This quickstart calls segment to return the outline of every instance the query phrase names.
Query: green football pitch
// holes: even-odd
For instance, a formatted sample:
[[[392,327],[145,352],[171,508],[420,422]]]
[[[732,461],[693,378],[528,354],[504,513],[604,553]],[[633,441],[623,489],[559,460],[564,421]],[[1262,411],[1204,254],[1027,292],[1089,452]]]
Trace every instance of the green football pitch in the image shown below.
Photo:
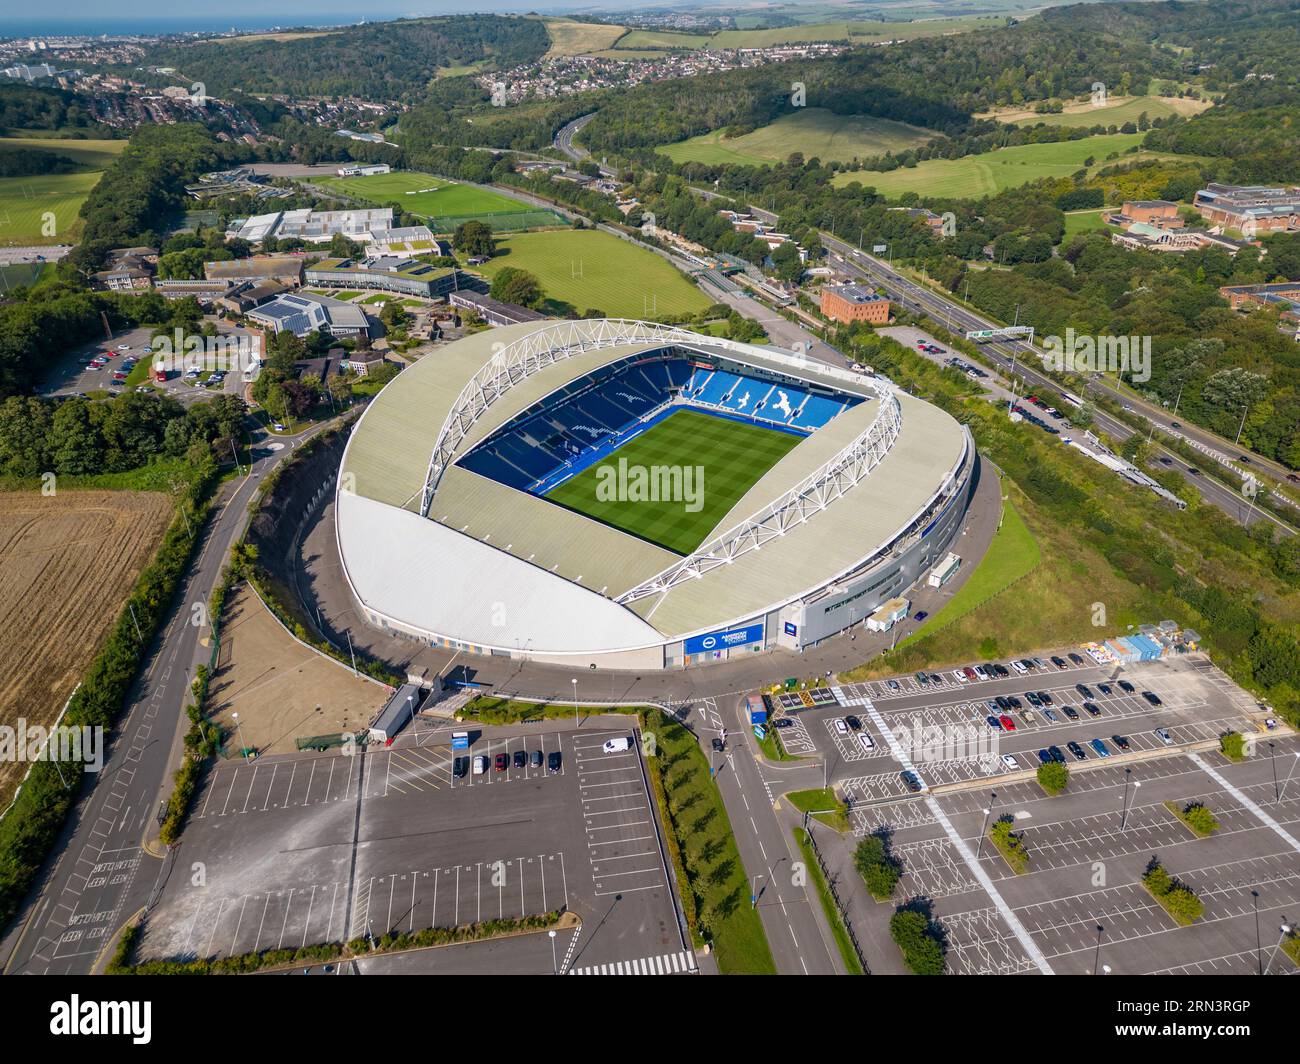
[[[546,496],[549,500],[684,556],[694,550],[751,486],[802,440],[798,435],[680,409],[594,466],[556,487]],[[636,470],[678,466],[683,472],[677,483],[687,487],[676,500],[637,499],[635,485]],[[630,474],[621,482],[632,490],[618,490],[611,499],[609,489],[617,484],[616,475],[624,461]]]

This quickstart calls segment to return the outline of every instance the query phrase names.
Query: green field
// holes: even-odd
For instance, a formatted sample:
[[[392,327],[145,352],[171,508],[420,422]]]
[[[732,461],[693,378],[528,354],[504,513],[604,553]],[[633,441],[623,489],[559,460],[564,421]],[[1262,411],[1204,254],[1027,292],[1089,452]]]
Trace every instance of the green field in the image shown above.
[[[607,233],[594,230],[561,230],[551,232],[523,233],[498,239],[499,255],[476,269],[490,278],[507,266],[525,269],[537,276],[548,299],[569,304],[579,312],[596,309],[611,317],[674,319],[706,309],[711,301],[669,263],[655,253]]]
[[[724,139],[722,129],[657,149],[677,163],[696,162],[711,164],[763,165],[783,161],[793,152],[802,152],[806,160],[816,157],[824,161],[844,161],[881,155],[924,144],[938,136],[932,131],[886,119],[863,115],[839,115],[822,108],[806,108],[777,119],[768,125],[740,137]]]
[[[547,495],[550,500],[685,556],[694,550],[750,487],[803,438],[793,434],[734,421],[691,410],[679,410],[622,447],[613,455],[560,485]],[[602,469],[616,467],[625,459],[628,467],[673,466],[696,470],[694,483],[698,508],[690,513],[687,501],[601,500],[597,495]]]
[[[82,224],[78,214],[81,204],[99,180],[100,172],[0,178],[0,243],[17,245],[34,244],[53,244],[74,242]],[[51,235],[44,232],[46,212],[52,212],[54,219],[54,231]]]
[[[1149,119],[1164,118],[1176,115],[1187,117],[1209,108],[1209,102],[1175,97],[1143,96],[1118,99],[1103,107],[1093,107],[1086,103],[1067,105],[1066,110],[1059,114],[1037,114],[1028,109],[986,115],[1008,124],[1033,126],[1040,123],[1070,128],[1089,128],[1096,125],[1121,126],[1127,122],[1137,122],[1144,111]]]
[[[1116,208],[1100,208],[1096,209],[1065,212],[1064,239],[1067,241],[1076,234],[1098,230],[1104,230],[1108,228],[1102,218],[1103,213]]]
[[[349,178],[327,177],[313,179],[314,184],[381,205],[395,204],[410,213],[433,219],[445,216],[484,217],[499,213],[516,213],[533,210],[528,205],[487,190],[452,182],[426,173],[402,171],[392,173]]]
[[[34,149],[68,157],[86,170],[103,170],[112,163],[128,144],[126,139],[116,140],[110,139],[84,140],[67,138],[4,136],[0,141],[0,148],[21,148]]]
[[[615,49],[691,50],[705,48],[760,48],[814,42],[842,42],[858,44],[897,40],[908,40],[997,27],[1005,24],[1005,18],[986,15],[928,19],[904,22],[892,22],[865,20],[837,20],[774,28],[725,30],[710,35],[663,31],[633,30],[617,40]]]
[[[1066,177],[1083,168],[1086,159],[1093,158],[1093,170],[1112,164],[1106,156],[1140,145],[1145,133],[1103,135],[1065,142],[1015,146],[954,160],[934,159],[888,172],[861,171],[840,173],[832,180],[836,186],[845,186],[856,181],[891,198],[913,190],[920,195],[948,198],[977,198],[1020,186],[1037,179]],[[1122,156],[1125,161],[1169,157],[1164,153],[1138,153]]]

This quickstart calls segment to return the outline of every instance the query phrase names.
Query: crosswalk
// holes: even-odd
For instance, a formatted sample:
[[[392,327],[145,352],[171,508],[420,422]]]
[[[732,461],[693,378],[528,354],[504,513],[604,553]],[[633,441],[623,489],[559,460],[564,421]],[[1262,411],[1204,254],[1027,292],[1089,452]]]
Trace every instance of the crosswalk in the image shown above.
[[[682,951],[658,956],[569,969],[568,974],[573,975],[656,975],[693,974],[698,971],[693,953],[689,951]]]

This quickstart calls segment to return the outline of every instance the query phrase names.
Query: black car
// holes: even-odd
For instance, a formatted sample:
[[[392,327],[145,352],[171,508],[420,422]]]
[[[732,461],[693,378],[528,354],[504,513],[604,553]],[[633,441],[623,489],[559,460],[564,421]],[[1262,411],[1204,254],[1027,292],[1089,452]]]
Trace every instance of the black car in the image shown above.
[[[1054,704],[1053,700],[1050,694],[1044,691],[1038,691],[1038,697],[1042,705],[1046,706],[1050,706]]]
[[[1067,655],[1070,661],[1077,666],[1081,666],[1084,664],[1084,660],[1082,656],[1072,652]]]
[[[1090,699],[1094,697],[1093,693],[1089,687],[1082,683],[1076,683],[1076,690],[1084,699]]]
[[[548,770],[553,773],[559,772],[561,768],[562,760],[560,751],[553,751],[548,755],[547,762]]]
[[[1189,466],[1187,470],[1189,474],[1198,476],[1201,475],[1201,471],[1197,468]]]
[[[530,763],[532,767],[540,767],[543,763],[543,756],[541,750],[534,750],[530,757]]]
[[[783,718],[778,718],[772,722],[772,726],[776,728],[790,728],[793,724],[792,720],[788,718],[782,717]]]
[[[1003,665],[999,663],[995,663],[992,667],[999,678],[1005,678],[1009,676],[1009,670]]]
[[[857,731],[861,729],[862,725],[860,719],[853,715],[847,715],[844,720],[852,730]]]
[[[1077,761],[1087,760],[1087,755],[1079,743],[1075,741],[1070,741],[1066,746]]]
[[[1069,720],[1076,721],[1080,719],[1078,711],[1073,707],[1069,705],[1064,705],[1061,710]]]
[[[1061,763],[1065,763],[1065,757],[1059,746],[1053,745],[1049,749],[1049,753],[1054,761]]]
[[[1052,656],[1051,661],[1055,665],[1062,670],[1069,668],[1067,662],[1061,656]]]
[[[905,770],[899,775],[908,791],[915,793],[922,791],[922,784],[918,776],[913,772],[909,770]]]
[[[1154,692],[1148,691],[1142,692],[1142,696],[1147,702],[1153,706],[1158,707],[1162,705],[1162,701]]]
[[[1101,716],[1101,709],[1094,702],[1084,702],[1083,707],[1089,714],[1090,716],[1097,717]]]
[[[918,611],[913,617],[913,621],[919,622],[925,620],[928,616],[928,611]]]
[[[1098,683],[1098,690],[1104,695],[1112,695],[1112,689],[1110,685],[1106,683]]]
[[[1121,750],[1128,750],[1130,745],[1128,739],[1124,736],[1116,734],[1111,737],[1113,743]]]
[[[1128,680],[1119,680],[1118,685],[1123,692],[1131,694],[1135,691],[1134,687]]]
[[[997,696],[995,699],[995,703],[999,709],[1005,711],[1012,708],[1009,699],[1003,696]]]
[[[712,739],[712,749],[716,752],[725,752],[725,741],[717,736]]]
[[[1008,696],[1007,700],[1011,708],[1018,710],[1022,708],[1022,704],[1016,696]]]
[[[457,778],[463,778],[467,775],[469,764],[469,757],[456,757],[453,762],[453,775]]]
[[[522,768],[526,766],[527,762],[527,753],[523,750],[517,750],[513,756],[513,767],[518,768]]]
[[[1027,671],[1031,671],[1037,667],[1035,662],[1029,659],[1021,659],[1020,663]]]
[[[1032,691],[1025,692],[1025,697],[1031,705],[1037,707],[1041,705],[1041,701],[1037,694]]]

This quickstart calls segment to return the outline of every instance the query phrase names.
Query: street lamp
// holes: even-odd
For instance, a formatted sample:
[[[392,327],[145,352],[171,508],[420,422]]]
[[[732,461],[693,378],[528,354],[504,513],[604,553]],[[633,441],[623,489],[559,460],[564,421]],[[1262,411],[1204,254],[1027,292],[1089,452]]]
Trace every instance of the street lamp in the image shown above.
[[[242,737],[242,726],[239,720],[239,715],[237,711],[233,711],[232,717],[236,724],[237,732],[241,748],[242,755],[247,759],[248,749]]]
[[[1099,957],[1104,929],[1103,925],[1096,925],[1097,936],[1097,940],[1094,958],[1094,962],[1093,975],[1098,974],[1099,962]],[[1109,974],[1109,967],[1105,970]]]
[[[754,875],[751,890],[751,909],[756,909],[757,895],[757,883],[762,874]]]
[[[984,817],[984,821],[978,842],[976,860],[979,861],[982,853],[982,845],[987,829],[989,817],[997,797],[996,792],[990,792],[990,804],[988,808],[983,809]]]
[[[1125,785],[1123,805],[1121,821],[1121,831],[1126,831],[1126,821],[1129,804],[1129,785],[1131,772],[1131,768],[1125,767]],[[1141,781],[1133,781],[1132,784],[1134,791],[1141,786]]]
[[[1256,889],[1252,889],[1251,894],[1253,901],[1254,916],[1257,941],[1257,968],[1259,976],[1264,974],[1262,956],[1262,944],[1260,936],[1260,932],[1258,906],[1259,893]]]
[[[556,950],[556,942],[557,932],[553,929],[548,932],[551,942],[553,958],[553,975],[559,974]]]
[[[1278,942],[1275,947],[1274,954],[1281,947],[1281,943],[1287,936],[1291,934],[1293,929],[1290,925],[1283,923],[1279,929],[1280,933]],[[1272,961],[1272,957],[1270,957],[1270,961],[1264,968],[1261,974],[1268,974]]]
[[[575,719],[580,727],[581,721],[577,698],[577,678],[575,677],[571,679],[574,706],[575,710]]]
[[[1275,785],[1275,804],[1280,801],[1280,789],[1277,776],[1276,763],[1276,751],[1275,744],[1270,740],[1267,745],[1270,751],[1270,761],[1272,769],[1273,780]]]
[[[1282,783],[1281,790],[1278,797],[1279,803],[1281,797],[1285,792],[1291,777],[1295,770],[1297,764],[1300,764],[1300,751],[1295,751],[1294,758],[1291,769],[1288,772],[1286,779]]]

